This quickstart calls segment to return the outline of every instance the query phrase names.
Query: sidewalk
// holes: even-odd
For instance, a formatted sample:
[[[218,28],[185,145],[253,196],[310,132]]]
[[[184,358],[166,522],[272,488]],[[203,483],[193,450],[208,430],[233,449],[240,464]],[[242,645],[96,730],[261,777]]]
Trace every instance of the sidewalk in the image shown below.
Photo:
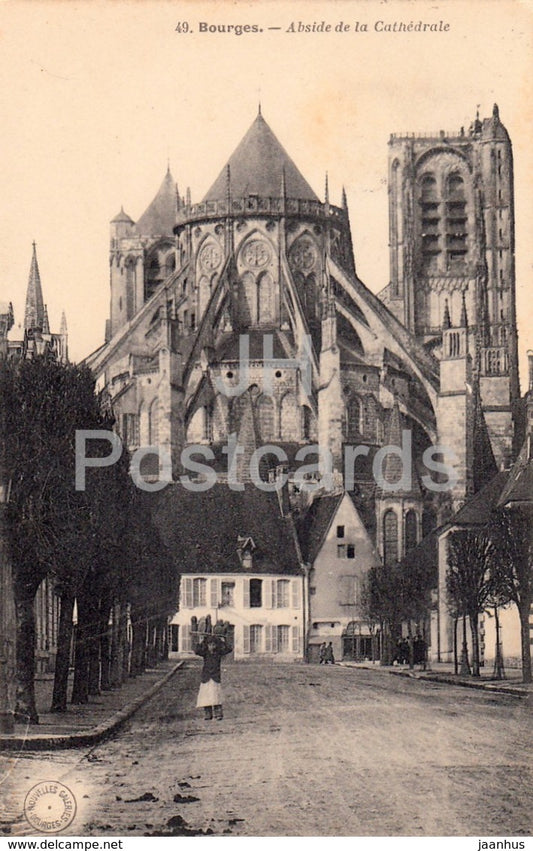
[[[159,664],[156,668],[147,669],[142,675],[127,680],[121,687],[90,698],[89,703],[82,705],[69,704],[66,713],[54,714],[49,712],[53,685],[53,674],[38,676],[36,680],[36,700],[39,717],[39,725],[17,724],[13,735],[0,735],[0,751],[17,751],[23,749],[27,751],[75,747],[95,744],[113,733],[133,715],[136,710],[146,702],[176,673],[183,663],[169,660]]]
[[[344,662],[336,663],[344,667],[357,668],[396,675],[469,688],[523,697],[533,696],[533,684],[522,684],[521,675],[517,669],[510,669],[503,680],[494,679],[490,669],[482,673],[480,678],[468,677],[462,677],[454,674],[453,664],[432,662],[424,672],[418,665],[412,671],[408,665],[383,666],[378,663],[342,661]]]

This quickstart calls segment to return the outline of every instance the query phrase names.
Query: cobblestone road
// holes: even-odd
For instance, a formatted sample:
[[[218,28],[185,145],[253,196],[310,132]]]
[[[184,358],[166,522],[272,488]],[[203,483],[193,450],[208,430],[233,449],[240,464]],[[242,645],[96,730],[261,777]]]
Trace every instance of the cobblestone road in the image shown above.
[[[377,672],[319,666],[229,663],[224,670],[225,719],[206,723],[194,706],[200,666],[189,663],[136,715],[116,738],[91,750],[27,754],[14,761],[0,763],[6,776],[0,789],[5,808],[0,827],[13,835],[30,835],[33,831],[21,816],[22,802],[29,788],[41,780],[59,780],[73,790],[78,806],[76,818],[65,835],[179,835],[209,832],[219,835],[512,835],[531,834],[533,781],[531,705],[525,700],[397,677]]]

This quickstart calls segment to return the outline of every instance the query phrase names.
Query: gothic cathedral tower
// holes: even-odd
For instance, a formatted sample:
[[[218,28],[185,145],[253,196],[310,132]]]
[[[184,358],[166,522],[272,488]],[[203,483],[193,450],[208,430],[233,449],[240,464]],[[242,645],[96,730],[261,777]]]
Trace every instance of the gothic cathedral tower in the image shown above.
[[[514,436],[514,405],[519,397],[516,317],[515,310],[513,160],[511,142],[495,104],[491,118],[480,120],[478,115],[466,134],[462,127],[459,134],[392,135],[389,144],[390,284],[379,296],[398,319],[439,359],[451,357],[443,344],[443,329],[468,327],[469,356],[472,360],[472,377],[480,402],[495,459],[499,466],[508,464],[512,456]],[[445,391],[465,392],[463,374],[462,385]]]

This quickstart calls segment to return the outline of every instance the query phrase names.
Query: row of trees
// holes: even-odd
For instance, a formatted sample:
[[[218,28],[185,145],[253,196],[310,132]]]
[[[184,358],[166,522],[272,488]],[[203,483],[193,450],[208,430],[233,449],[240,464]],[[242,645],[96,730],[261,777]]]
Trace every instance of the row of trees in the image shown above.
[[[128,674],[135,674],[164,653],[167,618],[177,600],[177,570],[150,519],[148,507],[130,478],[127,452],[112,466],[87,471],[86,490],[75,490],[75,436],[78,429],[113,429],[113,418],[96,393],[93,376],[88,368],[41,359],[2,363],[0,368],[1,442],[3,449],[3,474],[11,484],[6,533],[12,561],[17,630],[16,643],[16,718],[38,723],[34,686],[35,666],[35,595],[45,576],[52,576],[60,601],[60,619],[52,711],[65,712],[71,654],[74,606],[77,611],[72,702],[81,703],[101,690],[119,685]],[[92,441],[91,451],[96,457],[109,454],[109,441]],[[133,641],[128,641],[128,623]]]
[[[516,606],[520,618],[521,636],[522,675],[524,683],[532,681],[529,617],[533,598],[533,525],[529,516],[519,508],[502,508],[495,511],[486,529],[453,530],[448,537],[448,566],[446,580],[448,608],[454,620],[456,636],[459,621],[470,622],[472,649],[472,674],[480,676],[479,618],[492,608],[498,623],[498,610],[512,603]],[[379,627],[382,638],[382,664],[392,664],[397,643],[402,634],[402,626],[406,623],[410,639],[414,628],[424,631],[430,617],[438,583],[436,537],[432,532],[423,551],[419,546],[400,563],[372,568],[368,573],[361,607],[369,623]],[[412,665],[412,640],[410,640]],[[462,644],[466,648],[466,636]]]
[[[499,508],[493,515],[486,529],[478,530],[467,529],[452,531],[448,537],[448,568],[446,578],[448,606],[456,625],[460,618],[469,619],[472,641],[472,675],[480,676],[479,619],[482,614],[492,607],[498,624],[498,610],[511,603],[516,605],[520,620],[521,638],[522,674],[523,682],[532,682],[529,618],[531,605],[533,601],[533,529],[530,518],[520,508]],[[463,637],[463,663],[468,669],[468,662],[465,658],[466,642]],[[501,660],[497,653],[496,668],[501,670]]]
[[[382,636],[381,657],[382,664],[389,665],[393,663],[398,642],[402,634],[402,625],[407,624],[410,650],[410,664],[413,665],[413,636],[415,630],[420,630],[424,639],[432,605],[433,590],[437,585],[438,577],[435,560],[431,556],[431,551],[409,556],[401,563],[396,561],[393,565],[381,565],[373,567],[367,575],[362,600],[362,610],[369,623],[378,627]],[[427,543],[429,550],[436,549],[436,540],[432,534]]]

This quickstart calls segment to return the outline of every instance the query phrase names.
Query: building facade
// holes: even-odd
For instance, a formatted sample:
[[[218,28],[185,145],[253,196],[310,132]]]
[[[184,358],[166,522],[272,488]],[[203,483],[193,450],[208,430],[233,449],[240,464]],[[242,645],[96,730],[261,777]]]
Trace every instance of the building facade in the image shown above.
[[[110,259],[111,307],[105,342],[87,361],[111,399],[121,436],[130,450],[156,445],[170,462],[175,483],[184,474],[197,484],[271,482],[281,473],[288,481],[290,512],[305,516],[322,492],[351,495],[353,509],[366,533],[357,537],[354,561],[363,573],[374,563],[374,550],[385,563],[400,560],[433,529],[445,522],[503,465],[510,463],[517,440],[518,379],[514,290],[514,223],[511,143],[495,106],[491,119],[475,120],[468,133],[390,139],[391,282],[377,298],[357,276],[345,192],[337,206],[330,201],[327,179],[322,199],[313,191],[260,112],[202,200],[180,195],[169,170],[147,211],[135,222],[122,210],[111,222]],[[436,444],[456,474],[448,480],[427,463]],[[307,494],[297,470],[311,462],[317,493]],[[329,600],[339,647],[345,626],[337,601]],[[183,557],[181,571],[187,582],[206,577]],[[385,450],[391,440],[405,450],[400,465],[391,462]],[[304,569],[325,570],[330,558],[317,552]],[[161,473],[161,460],[145,458],[143,470],[151,478]],[[326,624],[328,618],[318,595],[310,603]],[[203,462],[190,472],[193,447]],[[229,464],[231,439],[241,448]],[[272,648],[272,632],[264,634],[262,646]],[[401,478],[408,467],[409,485]]]

